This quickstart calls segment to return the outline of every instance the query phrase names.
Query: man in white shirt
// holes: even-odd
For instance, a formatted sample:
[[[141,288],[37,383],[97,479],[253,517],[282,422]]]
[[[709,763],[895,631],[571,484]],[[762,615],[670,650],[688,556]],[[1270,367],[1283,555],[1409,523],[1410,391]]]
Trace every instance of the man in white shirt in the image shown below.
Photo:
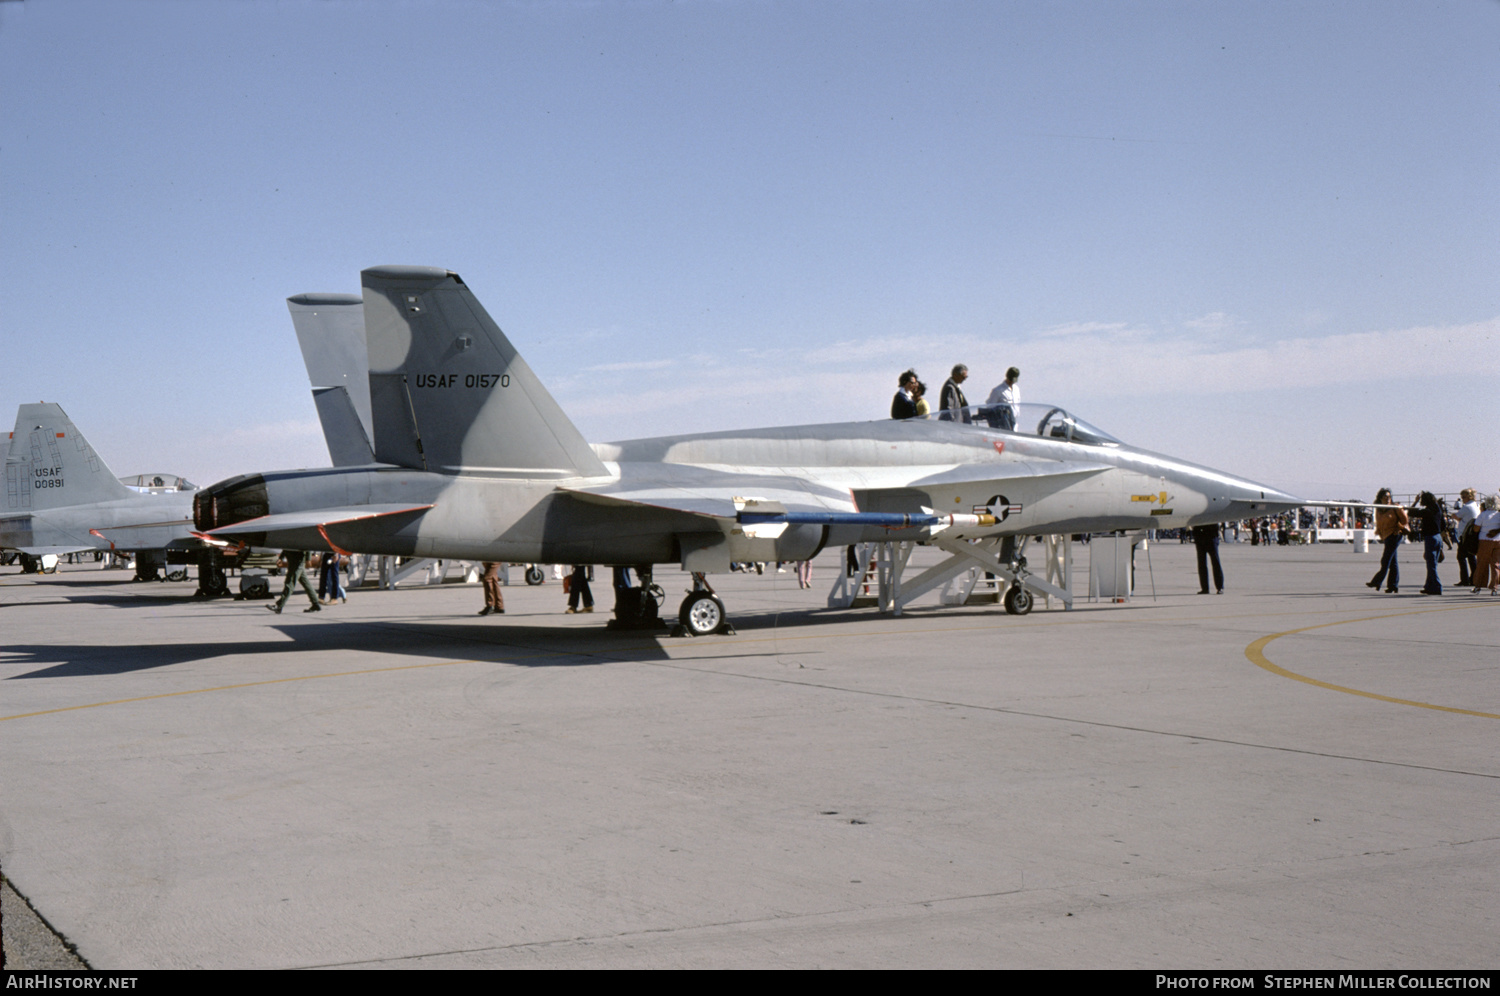
[[[1477,555],[1477,537],[1465,544],[1465,534],[1468,526],[1476,520],[1480,512],[1480,508],[1475,489],[1463,489],[1460,494],[1460,503],[1454,511],[1456,544],[1456,555],[1459,563],[1460,575],[1458,586],[1470,586]]]
[[[1020,398],[1018,384],[1020,370],[1011,366],[1007,371],[1005,381],[993,389],[986,402],[988,421],[992,427],[1014,430],[1018,421]]]

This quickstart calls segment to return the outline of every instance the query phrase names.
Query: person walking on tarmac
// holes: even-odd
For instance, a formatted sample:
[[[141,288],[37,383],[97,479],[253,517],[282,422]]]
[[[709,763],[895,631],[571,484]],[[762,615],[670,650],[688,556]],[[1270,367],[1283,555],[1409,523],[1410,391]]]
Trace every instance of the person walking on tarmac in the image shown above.
[[[1383,581],[1387,583],[1386,592],[1396,594],[1399,590],[1399,568],[1396,557],[1396,550],[1405,534],[1409,521],[1407,511],[1402,507],[1377,508],[1375,517],[1376,535],[1384,545],[1379,570],[1365,586],[1379,590]],[[1378,491],[1374,502],[1376,506],[1388,506],[1392,504],[1392,492],[1386,487]]]
[[[1422,491],[1415,509],[1421,520],[1424,546],[1424,556],[1426,575],[1421,595],[1442,595],[1443,591],[1437,570],[1444,544],[1443,530],[1445,517],[1442,503],[1429,491]]]
[[[306,574],[304,565],[306,557],[306,551],[289,550],[284,552],[287,573],[284,587],[275,604],[266,608],[279,615],[298,584],[305,590],[311,602],[311,606],[303,612],[316,612],[321,610],[317,594]]]
[[[588,565],[574,565],[573,570],[569,578],[569,589],[567,615],[579,612],[589,613],[593,612],[593,600],[588,580]],[[579,608],[580,597],[584,606]]]
[[[485,601],[485,607],[479,611],[478,615],[485,616],[493,613],[501,614],[505,612],[499,577],[500,562],[483,562],[483,573],[481,577]]]

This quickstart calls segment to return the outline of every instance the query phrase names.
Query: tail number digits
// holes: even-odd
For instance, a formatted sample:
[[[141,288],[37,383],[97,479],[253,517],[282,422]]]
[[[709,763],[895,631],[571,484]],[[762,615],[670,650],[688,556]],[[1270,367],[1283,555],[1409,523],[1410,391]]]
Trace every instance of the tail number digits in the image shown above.
[[[510,381],[508,374],[445,374],[421,373],[416,376],[416,388],[450,388],[459,386],[461,377],[463,387],[470,389],[490,389],[494,387],[508,388]]]

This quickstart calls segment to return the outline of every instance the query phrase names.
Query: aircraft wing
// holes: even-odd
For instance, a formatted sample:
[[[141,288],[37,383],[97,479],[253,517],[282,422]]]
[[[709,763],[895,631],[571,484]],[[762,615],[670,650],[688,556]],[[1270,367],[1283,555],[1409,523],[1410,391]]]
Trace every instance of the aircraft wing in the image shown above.
[[[682,479],[632,482],[625,480],[597,488],[561,489],[581,499],[601,504],[625,503],[669,510],[698,516],[732,520],[738,516],[735,498],[757,498],[777,502],[790,511],[855,512],[856,508],[850,492],[818,485],[792,476],[741,475],[702,471],[702,482],[694,482],[694,474],[670,475]]]
[[[978,463],[961,465],[951,469],[913,479],[910,487],[936,486],[1022,479],[1039,482],[1062,478],[1091,475],[1114,469],[1113,465],[1095,462],[1075,461],[1027,461],[999,464]]]
[[[300,512],[271,514],[220,527],[199,535],[214,538],[221,538],[245,534],[284,533],[296,530],[319,530],[324,527],[407,513],[420,513],[432,508],[430,504],[374,504],[309,510]]]
[[[21,553],[34,557],[49,555],[61,556],[74,553],[85,552],[95,552],[100,548],[93,546],[31,546],[29,547],[14,547]]]

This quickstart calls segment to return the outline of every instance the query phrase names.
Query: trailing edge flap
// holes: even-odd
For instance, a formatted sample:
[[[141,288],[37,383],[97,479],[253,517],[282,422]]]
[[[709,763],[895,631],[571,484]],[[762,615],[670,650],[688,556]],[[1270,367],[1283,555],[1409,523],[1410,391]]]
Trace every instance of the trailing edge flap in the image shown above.
[[[61,556],[73,553],[84,552],[94,552],[99,548],[92,546],[47,546],[43,547],[21,547],[15,548],[21,553],[35,557],[50,555]]]
[[[822,496],[788,488],[787,482],[749,477],[738,485],[728,488],[718,485],[712,488],[677,487],[668,485],[621,487],[617,485],[599,489],[559,489],[580,499],[604,505],[624,504],[670,510],[696,516],[735,520],[738,514],[736,499],[754,498],[779,502],[787,511],[818,511],[853,512],[857,510],[844,492]]]
[[[307,511],[266,515],[210,530],[206,535],[216,537],[235,535],[282,532],[301,529],[310,529],[406,513],[423,513],[433,505],[386,504],[317,509]]]
[[[440,268],[383,266],[361,272],[376,461],[441,473],[488,473],[531,479],[602,477],[608,474],[601,461],[458,275]]]

